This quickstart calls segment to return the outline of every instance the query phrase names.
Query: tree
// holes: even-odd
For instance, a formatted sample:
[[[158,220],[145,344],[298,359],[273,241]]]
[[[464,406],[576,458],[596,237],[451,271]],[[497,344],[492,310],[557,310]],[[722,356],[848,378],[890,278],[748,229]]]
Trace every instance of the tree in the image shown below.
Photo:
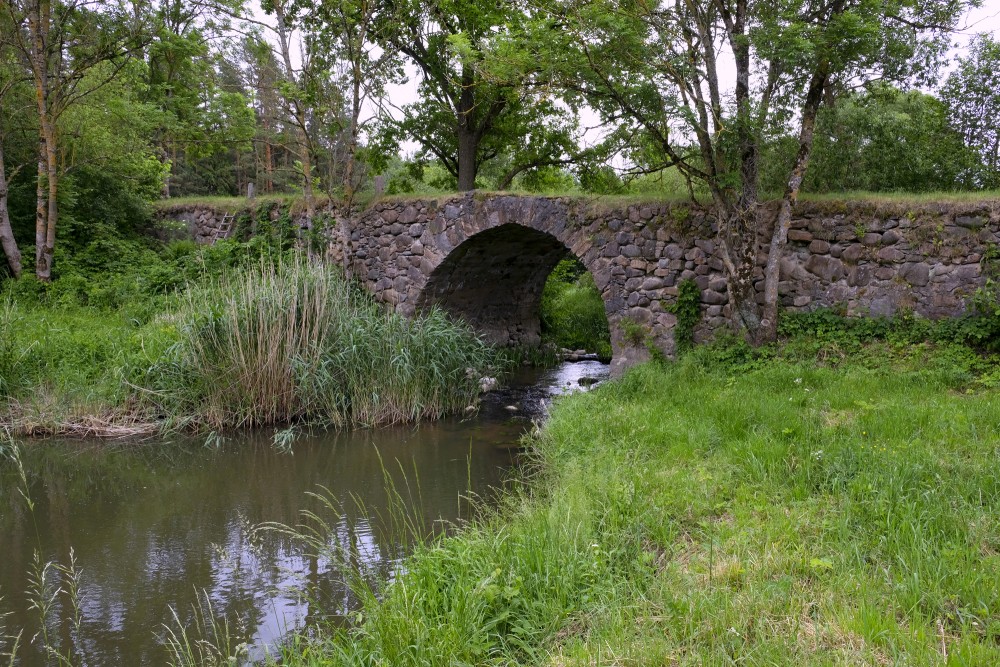
[[[718,219],[718,238],[727,277],[731,314],[751,342],[762,343],[776,337],[779,265],[792,215],[811,157],[817,114],[835,82],[843,86],[877,78],[901,80],[940,61],[944,35],[965,9],[967,2],[902,0],[675,0],[656,2],[637,0],[554,0],[540,5],[537,43],[547,44],[545,63],[566,88],[590,102],[607,120],[621,123],[631,156],[640,170],[656,171],[670,166],[709,191]],[[761,240],[760,162],[762,147],[790,123],[797,123],[795,155],[784,171],[784,190],[769,240]],[[733,78],[725,80],[726,69],[719,64],[731,54]]]
[[[951,123],[962,134],[966,145],[973,148],[979,155],[983,168],[976,173],[970,173],[970,187],[987,188],[1000,188],[1000,128],[997,123],[1000,118],[1000,42],[989,35],[983,34],[973,39],[966,56],[958,59],[956,71],[949,76],[941,90],[941,95],[947,106]]]
[[[280,95],[279,99],[284,105],[290,122],[294,128],[296,140],[293,151],[298,159],[298,166],[301,172],[302,186],[307,218],[311,221],[315,214],[315,198],[313,186],[313,158],[316,148],[310,129],[310,116],[308,76],[310,64],[306,54],[302,54],[305,58],[302,68],[294,68],[292,60],[292,45],[293,33],[301,19],[296,5],[286,0],[266,0],[261,4],[265,12],[274,16],[276,24],[273,32],[277,40],[278,51],[283,68],[278,84]]]
[[[522,6],[515,2],[483,3],[476,0],[387,0],[387,10],[381,20],[380,38],[385,48],[395,49],[406,55],[420,70],[419,101],[401,107],[402,118],[391,124],[388,140],[406,136],[417,141],[425,151],[433,154],[456,180],[459,191],[474,189],[479,168],[486,162],[506,155],[513,173],[500,184],[506,186],[515,175],[531,168],[564,163],[575,144],[576,123],[572,113],[551,103],[551,93],[533,75],[538,71],[525,32],[528,17]],[[524,137],[532,137],[533,150],[519,153]]]
[[[136,22],[141,12],[131,12],[127,6],[82,0],[8,0],[4,4],[10,25],[14,26],[12,43],[30,74],[34,86],[41,147],[37,168],[35,244],[36,276],[43,281],[50,281],[59,211],[58,189],[60,176],[58,122],[68,108],[113,80],[132,55],[142,47]],[[103,63],[111,63],[100,78],[86,75]]]
[[[14,235],[9,214],[9,187],[13,174],[8,178],[6,167],[5,152],[6,133],[5,128],[6,121],[5,102],[11,92],[17,84],[17,67],[10,57],[9,51],[0,42],[0,245],[3,249],[10,272],[16,278],[20,276],[22,271],[21,253]],[[0,28],[4,27],[2,17],[0,17]]]
[[[375,40],[384,5],[378,0],[321,0],[317,3],[308,2],[308,12],[304,13],[307,46],[313,57],[322,64],[322,69],[332,73],[334,84],[344,93],[346,110],[346,140],[344,168],[341,182],[344,201],[349,210],[358,185],[356,164],[364,122],[362,116],[365,104],[384,98],[386,84],[391,80],[401,78],[400,61],[394,50],[380,48]]]
[[[906,191],[911,192],[953,190],[971,186],[965,178],[977,162],[976,155],[965,146],[962,136],[948,122],[948,109],[938,98],[916,90],[906,91],[884,84],[873,84],[865,90],[838,95],[835,103],[822,109],[818,117],[813,161],[805,181],[805,188],[810,191]],[[791,160],[775,154],[772,159],[780,162],[779,168]]]

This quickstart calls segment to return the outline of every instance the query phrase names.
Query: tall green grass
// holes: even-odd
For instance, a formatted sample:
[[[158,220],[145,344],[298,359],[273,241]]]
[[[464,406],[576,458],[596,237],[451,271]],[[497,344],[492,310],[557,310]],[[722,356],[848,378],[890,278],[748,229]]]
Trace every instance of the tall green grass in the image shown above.
[[[833,664],[992,665],[1000,661],[1000,393],[975,380],[989,360],[974,361],[946,346],[881,344],[829,367],[826,355],[750,358],[700,347],[678,364],[643,366],[599,390],[560,401],[534,446],[541,473],[496,514],[417,550],[379,600],[369,591],[359,624],[350,629],[327,628],[311,638],[298,637],[283,657],[283,665],[626,664]],[[876,367],[865,362],[869,355],[883,361]]]
[[[468,328],[437,311],[412,319],[390,312],[348,282],[334,268],[298,257],[277,264],[265,263],[225,275],[186,292],[177,311],[167,317],[179,333],[179,339],[162,362],[151,367],[145,376],[146,397],[167,414],[213,428],[253,426],[306,419],[330,425],[385,424],[437,417],[475,402],[479,377],[493,370],[495,353]]]

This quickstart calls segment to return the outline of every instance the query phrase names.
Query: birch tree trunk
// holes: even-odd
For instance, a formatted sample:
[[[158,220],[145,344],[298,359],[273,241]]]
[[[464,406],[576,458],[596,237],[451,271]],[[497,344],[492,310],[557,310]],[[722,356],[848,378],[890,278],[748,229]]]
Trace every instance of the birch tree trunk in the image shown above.
[[[812,76],[803,109],[799,138],[799,146],[783,197],[780,203],[770,242],[765,269],[764,304],[764,335],[769,342],[777,339],[778,297],[778,284],[780,280],[780,262],[787,240],[792,210],[797,201],[808,165],[813,144],[816,120],[829,77],[826,64],[822,64]]]
[[[12,275],[16,278],[20,277],[22,270],[21,254],[13,234],[8,211],[8,191],[9,185],[6,175],[4,150],[2,137],[0,137],[0,241]]]

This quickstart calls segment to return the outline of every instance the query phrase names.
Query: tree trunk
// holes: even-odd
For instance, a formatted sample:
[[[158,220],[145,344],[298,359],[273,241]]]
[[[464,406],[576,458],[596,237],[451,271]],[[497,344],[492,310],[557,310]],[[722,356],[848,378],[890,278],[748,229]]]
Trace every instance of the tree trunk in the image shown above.
[[[354,173],[357,149],[359,141],[359,126],[361,110],[361,73],[359,64],[356,60],[352,65],[353,69],[352,94],[352,109],[343,182],[344,194],[344,203],[347,215],[350,215],[352,205],[355,192],[354,183]]]
[[[35,258],[36,268],[42,260],[42,250],[45,246],[47,218],[46,185],[46,164],[44,142],[40,137],[37,161],[36,184],[36,215],[35,238]]]
[[[792,209],[796,203],[810,158],[813,143],[816,120],[828,78],[827,67],[824,62],[813,74],[804,104],[799,139],[799,147],[776,218],[770,242],[765,271],[764,304],[764,327],[762,333],[767,341],[777,340],[778,299],[778,283],[780,279],[780,262],[790,226]]]
[[[308,228],[312,229],[312,220],[315,215],[315,202],[312,181],[312,166],[305,110],[300,100],[296,95],[290,100],[296,125],[296,138],[299,145],[299,156],[303,181],[303,194],[306,206],[307,224]],[[272,3],[275,14],[279,45],[286,72],[285,76],[290,83],[297,84],[290,53],[290,41],[289,28],[286,21],[285,7],[282,1]]]
[[[22,270],[21,255],[12,231],[8,210],[8,182],[6,177],[4,153],[2,140],[0,140],[0,241],[12,275],[16,278],[20,277]]]
[[[266,177],[265,186],[265,190],[268,194],[273,192],[273,164],[272,145],[269,137],[265,141],[265,173]],[[265,127],[265,133],[270,129]]]
[[[46,198],[47,209],[44,242],[40,252],[36,251],[36,277],[43,282],[51,282],[51,275],[56,237],[56,231],[58,215],[58,159],[54,124],[50,118],[41,121],[44,138],[47,189]]]
[[[31,43],[30,63],[32,71],[39,122],[39,149],[36,191],[36,275],[40,280],[48,282],[51,278],[51,273],[58,208],[57,204],[58,168],[55,121],[53,115],[53,101],[51,97],[48,52],[49,31],[51,23],[51,6],[48,0],[37,0],[29,9],[28,20]]]
[[[462,192],[475,189],[475,181],[477,174],[477,155],[481,136],[475,126],[474,74],[470,66],[463,67],[462,88],[459,98],[457,121],[458,155],[458,190]]]
[[[735,209],[730,215],[727,224],[725,243],[729,256],[728,290],[734,323],[745,331],[747,339],[752,345],[762,344],[762,319],[754,284],[756,266],[759,196],[758,191],[759,169],[758,161],[759,153],[758,141],[753,126],[750,92],[750,43],[745,37],[748,6],[746,0],[738,0],[732,38],[736,75],[735,95],[737,107],[736,132],[740,156],[740,187]]]
[[[754,277],[756,266],[757,234],[757,207],[740,207],[731,214],[727,224],[729,237],[726,241],[728,259],[727,282],[732,321],[739,328],[744,330],[747,340],[753,345],[761,345],[761,316],[754,284]]]

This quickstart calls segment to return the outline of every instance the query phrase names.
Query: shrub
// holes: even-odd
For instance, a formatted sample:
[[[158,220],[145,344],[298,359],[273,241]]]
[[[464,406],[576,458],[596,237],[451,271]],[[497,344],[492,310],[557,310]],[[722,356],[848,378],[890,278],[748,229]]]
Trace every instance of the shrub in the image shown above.
[[[185,292],[178,311],[165,319],[178,329],[179,342],[171,347],[164,361],[148,369],[144,382],[167,415],[188,416],[212,428],[281,423],[305,418],[337,426],[349,423],[382,424],[437,417],[474,402],[481,375],[492,370],[495,353],[468,329],[436,311],[410,320],[385,310],[357,288],[347,283],[335,269],[297,256],[277,264],[263,262]]]

